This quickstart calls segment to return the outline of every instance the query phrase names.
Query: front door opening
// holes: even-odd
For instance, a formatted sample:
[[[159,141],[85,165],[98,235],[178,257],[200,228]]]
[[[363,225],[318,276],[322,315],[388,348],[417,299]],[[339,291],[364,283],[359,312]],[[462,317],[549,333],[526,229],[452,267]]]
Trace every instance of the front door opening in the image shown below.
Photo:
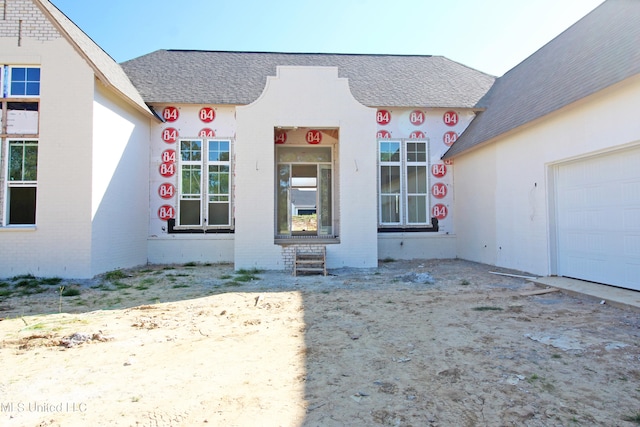
[[[290,237],[319,236],[329,237],[333,235],[333,220],[331,147],[291,147],[277,147],[277,176],[276,229],[277,237],[285,238]]]

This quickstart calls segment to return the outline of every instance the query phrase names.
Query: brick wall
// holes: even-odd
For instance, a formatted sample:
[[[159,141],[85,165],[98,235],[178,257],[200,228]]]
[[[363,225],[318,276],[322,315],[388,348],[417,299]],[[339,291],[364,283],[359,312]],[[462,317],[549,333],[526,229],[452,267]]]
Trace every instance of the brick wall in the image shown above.
[[[26,38],[35,39],[39,41],[50,41],[61,37],[59,32],[34,3],[32,0],[4,0],[0,2],[0,37],[11,37],[20,40]]]
[[[316,244],[297,244],[293,245],[282,245],[282,257],[285,270],[289,271],[293,271],[295,258],[295,252],[309,254],[322,253],[323,249],[326,245]]]

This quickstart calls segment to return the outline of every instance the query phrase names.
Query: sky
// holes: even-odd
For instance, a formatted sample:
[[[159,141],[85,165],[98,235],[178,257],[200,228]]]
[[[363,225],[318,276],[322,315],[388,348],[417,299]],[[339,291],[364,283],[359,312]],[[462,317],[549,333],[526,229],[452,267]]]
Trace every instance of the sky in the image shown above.
[[[51,0],[54,4],[119,63],[161,49],[279,52],[426,55],[440,55],[486,73],[501,76],[599,5],[604,0],[270,0]]]

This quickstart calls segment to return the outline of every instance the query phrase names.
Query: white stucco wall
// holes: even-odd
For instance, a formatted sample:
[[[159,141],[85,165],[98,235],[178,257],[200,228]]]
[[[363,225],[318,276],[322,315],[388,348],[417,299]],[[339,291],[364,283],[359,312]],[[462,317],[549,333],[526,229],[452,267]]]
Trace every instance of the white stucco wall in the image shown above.
[[[338,159],[339,192],[338,211],[340,223],[339,244],[327,244],[327,264],[329,268],[344,266],[371,267],[377,264],[376,151],[371,149],[376,143],[375,110],[361,105],[352,97],[346,79],[338,78],[338,69],[331,67],[278,67],[276,77],[268,77],[265,89],[260,98],[250,105],[238,107],[236,111],[237,129],[235,160],[235,213],[236,223],[234,260],[236,268],[252,268],[283,269],[284,265],[282,247],[274,243],[275,203],[274,127],[339,128]]]
[[[554,184],[552,178],[555,165],[574,159],[606,152],[640,143],[640,121],[636,119],[640,106],[640,76],[636,76],[582,100],[494,141],[489,145],[474,150],[455,158],[455,224],[459,257],[542,275],[554,274],[554,229],[552,195]]]
[[[91,210],[92,124],[94,73],[88,65],[63,38],[45,42],[24,38],[19,47],[14,38],[0,38],[0,63],[15,65],[39,65],[41,69],[41,84],[38,156],[38,186],[37,190],[36,227],[0,227],[0,277],[29,273],[39,276],[91,277]]]
[[[135,110],[96,81],[93,110],[92,197],[92,273],[96,274],[115,269],[147,264],[147,231],[149,211],[149,154],[150,118]]]

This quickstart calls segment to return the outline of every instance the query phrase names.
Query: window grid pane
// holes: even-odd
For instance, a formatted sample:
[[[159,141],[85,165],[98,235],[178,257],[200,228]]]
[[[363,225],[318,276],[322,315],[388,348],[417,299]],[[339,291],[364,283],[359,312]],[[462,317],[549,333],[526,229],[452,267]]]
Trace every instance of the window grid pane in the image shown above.
[[[34,67],[12,67],[10,75],[10,96],[40,96],[40,68]]]
[[[202,141],[198,140],[182,140],[180,148],[181,156],[181,160],[185,162],[200,162],[202,158]]]
[[[182,165],[182,177],[181,196],[184,198],[200,198],[201,178],[201,167],[198,165]]]
[[[426,166],[407,166],[407,190],[408,194],[427,194],[427,170]]]
[[[37,161],[38,153],[36,141],[11,141],[9,144],[9,181],[14,182],[33,182],[37,180]]]
[[[426,162],[426,142],[407,142],[407,162]]]
[[[400,142],[380,142],[380,162],[400,162]]]
[[[427,195],[421,195],[419,196],[408,196],[408,223],[418,224],[427,223]]]
[[[229,192],[229,166],[221,165],[209,165],[209,184],[208,188],[209,192],[209,195],[227,195]]]
[[[230,142],[228,141],[215,141],[209,141],[209,153],[208,160],[211,162],[228,162],[230,158],[229,150]]]

